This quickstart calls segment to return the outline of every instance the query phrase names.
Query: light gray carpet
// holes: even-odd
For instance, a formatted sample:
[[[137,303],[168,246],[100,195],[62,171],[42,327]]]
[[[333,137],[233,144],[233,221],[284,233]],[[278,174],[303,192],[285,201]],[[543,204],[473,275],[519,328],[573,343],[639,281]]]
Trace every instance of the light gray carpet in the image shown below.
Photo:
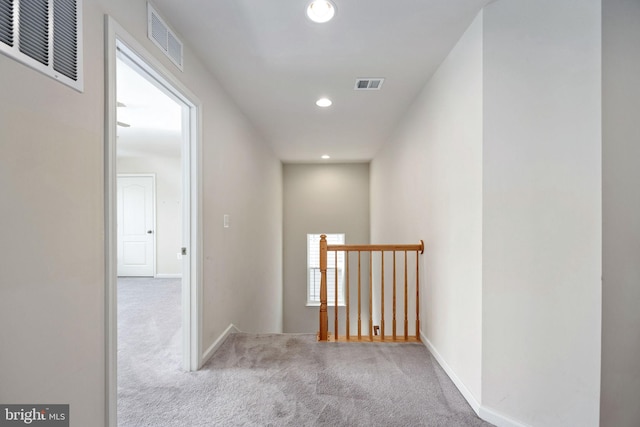
[[[181,279],[118,278],[118,359],[117,363],[118,383],[118,426],[135,426],[154,425],[145,422],[144,403],[155,399],[155,392],[174,385],[169,375],[181,376]]]
[[[317,343],[314,335],[269,335],[235,334],[230,336],[201,371],[192,373],[181,372],[179,368],[179,351],[162,349],[154,339],[179,347],[174,324],[170,332],[160,333],[160,327],[170,316],[160,306],[158,316],[149,315],[147,320],[156,326],[147,326],[137,323],[134,335],[127,338],[128,326],[122,328],[120,340],[128,340],[119,351],[119,426],[346,426],[487,426],[491,425],[477,418],[453,384],[422,344]],[[124,302],[119,305],[119,313],[129,308],[137,312],[142,310]],[[126,355],[130,351],[159,353],[145,356]],[[122,313],[123,317],[138,323],[134,315]],[[126,289],[135,297],[144,293]],[[125,282],[120,283],[123,302]],[[151,338],[144,336],[144,331],[149,331]]]

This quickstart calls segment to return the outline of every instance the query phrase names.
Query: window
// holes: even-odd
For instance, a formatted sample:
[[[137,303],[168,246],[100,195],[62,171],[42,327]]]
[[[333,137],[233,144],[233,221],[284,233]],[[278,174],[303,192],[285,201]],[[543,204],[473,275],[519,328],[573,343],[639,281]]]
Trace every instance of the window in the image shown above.
[[[0,52],[5,54],[79,91],[83,91],[82,55],[81,0],[0,0]]]
[[[308,279],[307,305],[320,305],[320,287],[321,283],[320,264],[320,252],[319,247],[321,234],[307,234],[307,247]],[[335,281],[336,273],[338,276],[338,305],[344,305],[344,252],[338,252],[337,263],[336,267],[335,252],[328,252],[327,257],[327,299],[329,307],[335,305]],[[326,234],[328,244],[345,244],[345,238],[344,234]]]

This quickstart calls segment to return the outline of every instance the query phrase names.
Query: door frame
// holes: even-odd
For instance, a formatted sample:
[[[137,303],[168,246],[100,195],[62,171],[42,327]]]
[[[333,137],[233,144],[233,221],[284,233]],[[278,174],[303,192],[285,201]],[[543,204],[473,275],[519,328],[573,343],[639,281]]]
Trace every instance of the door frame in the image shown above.
[[[116,183],[118,178],[151,178],[152,182],[152,224],[153,234],[152,236],[153,246],[152,250],[153,254],[152,277],[157,277],[157,220],[156,189],[156,173],[116,173]],[[118,277],[117,265],[116,263],[116,274]],[[116,195],[117,193],[117,185],[116,187]],[[118,239],[116,239],[116,243],[118,243]],[[116,219],[117,217],[117,211],[116,213]],[[116,234],[117,232],[117,226],[116,228]]]
[[[105,166],[105,207],[105,338],[106,358],[105,387],[106,425],[115,427],[117,423],[117,284],[116,175],[117,108],[116,89],[116,59],[118,50],[141,61],[145,71],[187,107],[188,112],[183,115],[183,145],[182,149],[183,175],[183,210],[189,213],[183,216],[183,244],[187,251],[187,256],[183,256],[182,303],[183,350],[183,369],[195,371],[202,366],[202,252],[202,165],[201,161],[202,109],[201,101],[114,19],[105,14]]]

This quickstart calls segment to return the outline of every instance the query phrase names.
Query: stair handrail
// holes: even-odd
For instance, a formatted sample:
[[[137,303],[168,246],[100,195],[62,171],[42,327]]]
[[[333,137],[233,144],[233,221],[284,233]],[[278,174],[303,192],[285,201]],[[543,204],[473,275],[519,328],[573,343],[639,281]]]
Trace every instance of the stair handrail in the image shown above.
[[[321,275],[320,298],[319,325],[318,341],[328,341],[329,336],[328,329],[328,315],[327,310],[328,306],[327,295],[327,252],[331,251],[352,252],[383,252],[387,251],[391,252],[404,251],[404,252],[415,251],[424,254],[424,243],[421,239],[419,244],[370,244],[366,245],[360,244],[328,244],[325,233],[320,236],[320,271]],[[416,310],[417,314],[416,325],[416,335],[418,335],[419,321],[419,292],[417,283],[416,290]],[[337,308],[336,310],[336,339],[337,337]],[[416,261],[416,269],[419,269],[418,264]],[[416,280],[418,280],[419,273],[417,273]],[[406,336],[406,324],[405,326],[405,338]],[[394,291],[394,300],[395,298],[395,289]],[[349,313],[346,314],[348,319]],[[337,294],[335,297],[337,302]]]

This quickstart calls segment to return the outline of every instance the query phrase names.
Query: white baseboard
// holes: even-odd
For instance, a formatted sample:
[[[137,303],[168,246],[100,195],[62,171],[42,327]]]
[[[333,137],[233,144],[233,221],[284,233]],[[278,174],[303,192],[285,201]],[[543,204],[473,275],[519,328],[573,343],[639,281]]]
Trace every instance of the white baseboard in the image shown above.
[[[175,279],[182,278],[182,274],[178,273],[179,274],[169,274],[157,273],[155,276],[155,278],[164,279]]]
[[[470,391],[459,378],[432,344],[420,330],[420,336],[422,341],[429,351],[447,374],[477,415],[482,419],[498,427],[526,427],[526,425],[509,418],[491,409],[481,405],[476,399]]]
[[[215,341],[204,353],[201,360],[200,366],[204,365],[215,353],[218,349],[224,342],[228,336],[234,333],[241,332],[234,324],[230,324],[225,330]]]
[[[432,344],[420,330],[420,338],[427,348],[450,378],[477,415],[480,416],[480,404],[470,391],[458,377],[450,366],[446,362],[442,356],[438,352]]]
[[[479,417],[488,422],[498,427],[526,427],[526,425],[516,421],[496,412],[493,410],[485,406],[481,406],[480,410]]]

